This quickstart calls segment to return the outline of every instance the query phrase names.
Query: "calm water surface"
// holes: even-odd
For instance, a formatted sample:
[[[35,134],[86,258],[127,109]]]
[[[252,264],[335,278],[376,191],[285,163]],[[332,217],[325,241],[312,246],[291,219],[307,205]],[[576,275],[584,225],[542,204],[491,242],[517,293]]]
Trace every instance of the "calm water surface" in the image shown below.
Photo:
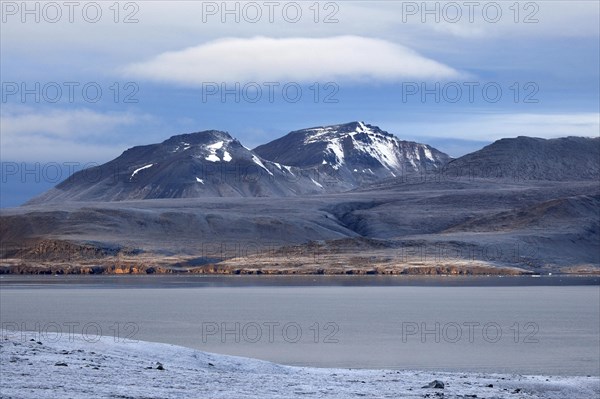
[[[538,374],[600,375],[600,280],[596,277],[504,277],[455,278],[451,277],[273,277],[75,276],[5,276],[0,279],[0,320],[4,329],[45,330],[45,339],[52,340],[59,330],[64,334],[86,332],[92,341],[99,331],[120,340],[132,339],[171,343],[213,352],[259,358],[286,364],[325,367],[459,370]]]

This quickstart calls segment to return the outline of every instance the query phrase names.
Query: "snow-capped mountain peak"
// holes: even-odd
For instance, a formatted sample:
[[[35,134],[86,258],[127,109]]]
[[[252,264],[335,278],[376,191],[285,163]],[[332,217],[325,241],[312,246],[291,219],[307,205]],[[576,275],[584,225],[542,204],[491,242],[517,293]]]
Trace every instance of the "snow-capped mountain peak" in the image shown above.
[[[159,198],[238,196],[289,196],[344,191],[384,178],[395,177],[407,172],[420,172],[441,167],[449,160],[448,156],[426,145],[401,140],[377,127],[361,122],[353,122],[344,124],[310,128],[292,132],[281,138],[252,150],[245,147],[236,139],[225,132],[213,130],[174,136],[160,143],[130,148],[114,160],[95,168],[93,174],[89,171],[78,172],[52,190],[31,201],[94,200],[117,200]]]
[[[263,158],[299,167],[330,167],[337,172],[345,174],[360,182],[389,177],[394,177],[405,173],[418,172],[440,168],[451,159],[447,155],[427,145],[403,140],[377,127],[360,121],[343,124],[310,128],[292,132],[286,136],[255,149]]]
[[[373,134],[384,133],[377,128],[373,129],[373,127],[369,125],[365,125],[364,122],[353,122],[344,124],[304,129],[306,136],[304,140],[305,144],[308,144],[319,141],[335,139],[335,138],[352,137],[359,133]]]
[[[227,133],[218,131],[208,131],[204,132],[180,135],[174,136],[162,143],[165,146],[170,149],[170,153],[176,153],[187,152],[196,158],[205,160],[211,162],[231,162],[233,158],[231,154],[230,146],[239,147],[239,142]]]

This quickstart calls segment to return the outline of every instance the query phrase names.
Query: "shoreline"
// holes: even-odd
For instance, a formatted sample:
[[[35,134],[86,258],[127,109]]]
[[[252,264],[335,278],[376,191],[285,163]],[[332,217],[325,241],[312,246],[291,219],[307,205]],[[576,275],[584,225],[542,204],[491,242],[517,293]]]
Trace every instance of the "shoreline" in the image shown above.
[[[493,266],[478,263],[467,265],[459,263],[455,264],[383,265],[373,265],[368,263],[364,265],[335,264],[328,266],[299,262],[289,265],[270,262],[262,265],[260,261],[239,265],[237,260],[231,260],[220,263],[212,263],[199,266],[188,266],[183,262],[138,262],[108,261],[104,263],[97,262],[86,264],[79,264],[75,262],[51,262],[27,263],[4,260],[0,266],[0,275],[13,274],[85,275],[142,275],[151,274],[168,275],[172,274],[189,275],[468,275],[532,275],[537,273],[517,267],[503,266]],[[600,269],[596,272],[600,275]]]
[[[3,366],[0,387],[4,398],[99,397],[125,397],[133,399],[151,397],[270,398],[309,397],[339,398],[360,397],[383,398],[391,397],[414,398],[430,397],[459,398],[479,397],[510,398],[587,398],[600,396],[600,378],[596,376],[553,376],[412,370],[356,369],[338,369],[286,366],[255,359],[213,354],[174,345],[140,341],[126,342],[110,337],[96,337],[92,340],[85,340],[79,335],[61,337],[57,342],[41,342],[36,338],[24,339],[16,332],[1,330],[0,355]],[[444,388],[424,388],[435,381],[443,382]]]
[[[159,264],[150,265],[142,263],[130,262],[81,264],[64,262],[48,263],[24,263],[5,260],[0,264],[0,275],[195,275],[218,276],[253,275],[278,276],[290,276],[294,275],[307,276],[341,276],[345,275],[356,276],[507,276],[544,276],[549,275],[572,276],[600,276],[600,268],[595,266],[575,267],[566,267],[558,271],[551,272],[543,271],[534,271],[512,266],[495,266],[477,263],[469,265],[464,262],[457,262],[453,264],[385,265],[368,265],[363,266],[349,265],[316,266],[308,264],[295,264],[291,266],[267,265],[230,265],[227,260],[221,264],[208,264],[200,266],[182,266],[178,264]]]

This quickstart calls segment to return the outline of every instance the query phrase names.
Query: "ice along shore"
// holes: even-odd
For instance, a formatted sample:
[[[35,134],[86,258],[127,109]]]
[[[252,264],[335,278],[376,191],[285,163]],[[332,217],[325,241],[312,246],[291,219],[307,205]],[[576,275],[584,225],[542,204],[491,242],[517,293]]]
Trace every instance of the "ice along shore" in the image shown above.
[[[0,346],[0,397],[5,398],[155,398],[334,398],[499,398],[587,399],[600,396],[600,378],[596,376],[564,377],[416,371],[349,369],[326,369],[285,366],[259,360],[214,354],[167,344],[144,342],[119,342],[111,337],[96,337],[84,340],[82,336],[65,334],[45,342],[36,334],[2,330]]]

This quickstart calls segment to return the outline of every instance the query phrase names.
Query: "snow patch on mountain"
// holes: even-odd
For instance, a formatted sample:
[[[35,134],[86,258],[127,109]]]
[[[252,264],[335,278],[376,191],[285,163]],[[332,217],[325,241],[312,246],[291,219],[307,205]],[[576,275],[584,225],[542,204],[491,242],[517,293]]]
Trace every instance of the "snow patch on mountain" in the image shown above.
[[[133,171],[133,173],[131,175],[130,180],[133,179],[134,176],[141,171],[149,168],[153,166],[155,164],[150,164],[143,166]]]
[[[170,152],[175,153],[180,151],[180,150],[184,151],[189,149],[192,145],[189,143],[185,142],[181,142]]]
[[[206,148],[212,151],[215,151],[222,148],[224,144],[224,141],[220,141],[206,146]]]
[[[222,162],[220,161],[228,162],[232,162],[233,158],[230,152],[225,149],[229,143],[224,141],[217,141],[217,142],[204,146],[204,150],[208,152],[204,159],[211,162]]]
[[[273,176],[273,174],[264,164],[259,158],[254,155],[252,157],[253,162],[255,163],[265,170],[269,174],[272,176]]]
[[[307,145],[324,143],[323,158],[320,164],[325,165],[331,165],[335,170],[339,170],[350,159],[362,159],[368,162],[377,162],[394,177],[396,172],[401,171],[407,161],[413,169],[418,170],[422,161],[422,153],[429,162],[436,164],[436,160],[431,150],[427,145],[402,141],[396,137],[373,126],[367,125],[363,122],[355,122],[347,124],[306,129],[302,131],[305,135],[303,142]]]
[[[322,136],[332,132],[335,132],[335,126],[329,126],[327,127],[323,127],[306,129],[307,132],[314,132],[314,134],[309,135],[305,138],[304,142],[305,144],[309,144],[315,142],[320,141]]]
[[[332,164],[332,167],[337,170],[341,166],[344,164],[344,157],[345,159],[344,151],[342,147],[339,139],[332,139],[327,145],[327,150],[334,155],[335,159],[335,163]]]
[[[431,152],[428,147],[424,145],[423,147],[422,145],[423,150],[425,154],[426,158],[432,161],[434,160],[433,156]]]
[[[364,131],[368,134],[368,139],[358,140],[355,138],[356,134],[350,134],[354,148],[358,151],[369,155],[388,169],[392,170],[396,170],[401,167],[398,157],[398,150],[399,146],[396,138],[392,139],[369,130]]]
[[[211,162],[220,162],[221,160],[222,159],[217,156],[217,150],[221,149],[224,145],[224,141],[220,141],[209,145],[206,145],[206,149],[209,151],[209,155],[205,157],[205,159]]]
[[[312,182],[316,185],[321,188],[323,188],[323,186],[312,178],[310,178]]]

